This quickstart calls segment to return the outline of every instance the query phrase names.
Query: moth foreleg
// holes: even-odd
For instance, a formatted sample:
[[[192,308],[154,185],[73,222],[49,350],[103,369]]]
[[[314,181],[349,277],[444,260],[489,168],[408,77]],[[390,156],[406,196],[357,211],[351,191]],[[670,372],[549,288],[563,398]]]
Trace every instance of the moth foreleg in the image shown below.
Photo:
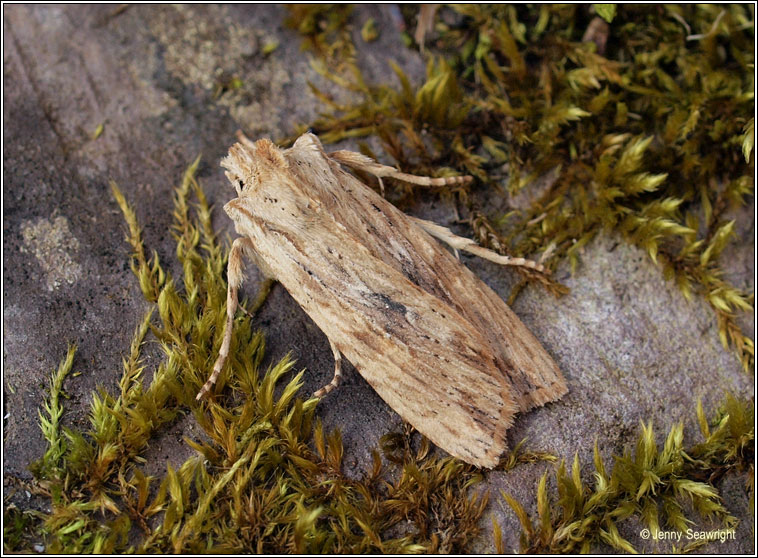
[[[546,271],[543,265],[532,260],[528,260],[520,257],[516,258],[502,255],[481,246],[471,239],[457,236],[448,229],[433,222],[410,216],[408,218],[432,236],[444,242],[450,246],[455,250],[462,250],[476,255],[484,259],[503,265],[519,266],[533,269],[540,272],[545,273]]]
[[[249,238],[237,238],[233,243],[229,255],[227,270],[228,289],[227,294],[227,318],[223,341],[211,375],[207,382],[203,385],[195,398],[200,401],[213,387],[228,356],[233,330],[234,318],[238,304],[238,290],[244,278],[242,257],[245,249],[252,250],[253,246]]]
[[[327,394],[337,387],[338,387],[342,377],[342,354],[330,340],[330,345],[334,354],[335,364],[335,369],[333,378],[331,382],[325,386],[313,393],[312,397],[319,399]]]
[[[380,185],[382,185],[381,178],[386,177],[392,178],[413,184],[424,186],[443,186],[465,184],[472,181],[472,176],[438,177],[430,177],[418,176],[404,173],[392,167],[378,163],[371,158],[355,152],[342,150],[330,153],[329,157],[341,164],[351,168],[375,175],[380,181]]]

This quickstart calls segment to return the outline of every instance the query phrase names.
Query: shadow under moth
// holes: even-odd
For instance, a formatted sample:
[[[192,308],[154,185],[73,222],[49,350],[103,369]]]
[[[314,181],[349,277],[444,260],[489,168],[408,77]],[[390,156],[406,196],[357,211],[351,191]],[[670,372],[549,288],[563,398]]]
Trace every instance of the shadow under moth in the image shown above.
[[[234,240],[228,259],[227,329],[211,376],[196,397],[201,400],[212,388],[228,355],[239,287],[243,278],[242,255],[249,257],[267,278],[278,280],[328,338],[335,357],[334,380],[313,395],[321,398],[339,384],[343,354],[393,410],[439,447],[468,463],[493,468],[506,447],[506,432],[516,414],[558,399],[568,391],[557,364],[505,303],[438,241],[508,265],[542,266],[526,260],[496,254],[433,223],[407,216],[341,166],[384,177],[432,187],[469,181],[471,177],[433,178],[410,176],[353,151],[326,153],[315,134],[303,134],[290,149],[281,150],[266,138],[253,142],[242,135],[221,163],[239,196],[224,206],[241,237]]]

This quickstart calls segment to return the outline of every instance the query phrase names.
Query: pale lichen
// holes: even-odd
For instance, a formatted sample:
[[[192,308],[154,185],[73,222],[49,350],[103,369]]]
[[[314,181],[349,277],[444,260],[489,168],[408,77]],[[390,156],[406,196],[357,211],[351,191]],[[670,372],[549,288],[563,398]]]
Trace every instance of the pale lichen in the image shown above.
[[[24,246],[21,250],[33,254],[42,269],[44,282],[49,292],[55,290],[65,283],[72,285],[82,277],[82,265],[76,261],[80,247],[79,241],[71,232],[68,219],[62,216],[58,216],[53,219],[40,218],[26,221],[22,223],[21,230]]]

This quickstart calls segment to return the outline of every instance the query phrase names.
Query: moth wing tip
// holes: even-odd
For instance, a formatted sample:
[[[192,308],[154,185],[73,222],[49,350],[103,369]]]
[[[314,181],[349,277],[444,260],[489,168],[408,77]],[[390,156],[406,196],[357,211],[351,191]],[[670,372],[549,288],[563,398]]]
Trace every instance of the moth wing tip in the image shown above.
[[[559,400],[569,392],[568,386],[563,376],[559,374],[553,382],[540,387],[529,393],[528,398],[521,402],[521,411],[525,412]]]
[[[468,459],[467,461],[475,466],[490,469],[496,467],[499,463],[501,457],[508,447],[505,439],[504,430],[500,439],[496,439],[493,444],[488,447],[482,449],[482,451],[472,459]]]

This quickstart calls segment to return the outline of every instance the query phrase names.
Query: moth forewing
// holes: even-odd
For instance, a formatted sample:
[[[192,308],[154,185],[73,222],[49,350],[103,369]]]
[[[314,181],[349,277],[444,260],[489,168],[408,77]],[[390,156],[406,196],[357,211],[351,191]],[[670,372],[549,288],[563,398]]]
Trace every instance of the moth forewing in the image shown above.
[[[426,232],[327,156],[315,135],[305,133],[290,150],[281,151],[268,140],[235,144],[222,164],[240,196],[224,206],[239,233],[253,249],[252,259],[268,277],[277,279],[328,337],[336,356],[342,353],[393,409],[441,448],[470,463],[492,468],[505,448],[505,434],[515,412],[551,401],[566,392],[565,383],[555,363],[502,300]],[[407,179],[403,174],[358,155],[339,151],[338,161],[383,176]],[[220,354],[212,377],[198,396],[208,391],[226,356]],[[448,184],[454,179],[419,179],[415,182],[428,185]],[[241,281],[230,268],[230,290]]]

